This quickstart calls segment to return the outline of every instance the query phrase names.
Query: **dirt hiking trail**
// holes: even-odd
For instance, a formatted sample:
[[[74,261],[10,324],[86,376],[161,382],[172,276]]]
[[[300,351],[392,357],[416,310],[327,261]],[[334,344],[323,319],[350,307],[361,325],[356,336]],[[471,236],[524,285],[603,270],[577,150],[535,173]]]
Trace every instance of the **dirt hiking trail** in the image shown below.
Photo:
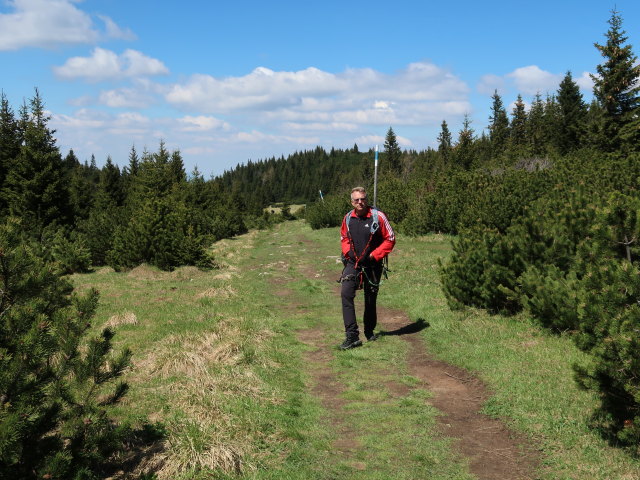
[[[490,395],[483,383],[467,371],[439,360],[430,355],[424,337],[420,332],[429,326],[428,322],[422,319],[412,322],[404,312],[378,305],[378,329],[383,342],[385,336],[398,336],[409,345],[409,354],[406,360],[410,374],[419,380],[432,395],[427,401],[440,412],[438,419],[438,431],[442,436],[452,438],[455,450],[467,460],[470,472],[480,480],[534,480],[540,465],[540,457],[534,446],[523,436],[509,430],[503,422],[481,413],[482,407]],[[312,377],[311,390],[329,414],[328,423],[337,433],[333,446],[336,452],[343,456],[347,456],[359,447],[357,436],[347,428],[345,419],[348,415],[344,408],[346,403],[342,395],[344,388],[330,363],[336,352],[335,347],[326,340],[328,333],[321,327],[299,330],[298,339],[311,348],[306,357],[309,373]],[[339,287],[335,282],[335,272],[324,271],[304,265],[298,265],[299,270],[308,277],[320,278],[331,284],[333,294],[329,301],[339,302]],[[390,380],[388,376],[381,376],[380,380],[396,397],[405,395],[412,388]],[[308,250],[322,255],[308,238],[300,237]],[[362,471],[366,466],[353,462],[351,466]],[[368,347],[365,341],[365,348],[375,348],[375,344]],[[340,328],[341,322],[336,322],[336,328]]]

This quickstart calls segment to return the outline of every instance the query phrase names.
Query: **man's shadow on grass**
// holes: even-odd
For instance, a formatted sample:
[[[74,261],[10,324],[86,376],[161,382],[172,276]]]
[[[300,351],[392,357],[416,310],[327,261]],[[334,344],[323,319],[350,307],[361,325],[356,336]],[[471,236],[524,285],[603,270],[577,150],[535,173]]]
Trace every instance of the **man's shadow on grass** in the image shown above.
[[[414,322],[409,324],[401,327],[395,330],[390,331],[386,331],[382,330],[379,334],[381,336],[396,336],[409,334],[413,334],[421,331],[431,326],[424,318],[419,318]]]

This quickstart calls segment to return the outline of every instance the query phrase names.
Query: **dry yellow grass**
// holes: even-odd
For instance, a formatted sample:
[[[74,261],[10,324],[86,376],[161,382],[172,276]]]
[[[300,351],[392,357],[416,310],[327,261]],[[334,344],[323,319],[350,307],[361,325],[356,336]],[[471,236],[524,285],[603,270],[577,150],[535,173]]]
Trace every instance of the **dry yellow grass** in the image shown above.
[[[101,275],[106,274],[114,273],[115,271],[112,267],[106,266],[105,266],[97,269],[95,272],[96,273]]]
[[[172,272],[170,274],[171,277],[180,280],[191,280],[195,278],[201,278],[209,275],[209,272],[204,271],[194,266],[183,266],[178,268],[177,268]]]
[[[138,321],[136,315],[132,312],[124,312],[124,313],[111,316],[109,320],[105,323],[104,328],[114,328],[118,326],[125,325],[137,325]]]
[[[224,299],[236,296],[237,295],[237,291],[229,285],[221,287],[213,287],[209,288],[202,292],[196,295],[196,299],[205,298],[220,298]]]
[[[166,278],[170,274],[166,272],[162,272],[155,267],[150,266],[146,264],[141,264],[128,272],[126,276],[139,279],[152,280],[158,280]]]
[[[209,333],[170,335],[163,340],[144,358],[137,362],[133,375],[154,376],[167,380],[161,391],[172,400],[173,407],[184,414],[188,420],[168,420],[167,425],[168,436],[163,445],[145,463],[154,465],[159,480],[172,479],[184,473],[208,469],[239,473],[251,468],[243,462],[252,440],[233,423],[234,419],[224,413],[224,404],[239,394],[266,401],[275,402],[266,391],[262,381],[242,362],[248,334],[240,328],[243,319],[233,318],[219,321]],[[251,348],[259,348],[270,333],[266,331],[251,335]]]
[[[159,454],[162,466],[157,473],[161,480],[168,480],[188,471],[199,471],[208,469],[239,473],[243,470],[242,458],[244,453],[241,446],[232,446],[229,439],[219,435],[214,425],[199,421],[185,421],[180,423],[174,422],[169,429],[169,434],[163,453]]]

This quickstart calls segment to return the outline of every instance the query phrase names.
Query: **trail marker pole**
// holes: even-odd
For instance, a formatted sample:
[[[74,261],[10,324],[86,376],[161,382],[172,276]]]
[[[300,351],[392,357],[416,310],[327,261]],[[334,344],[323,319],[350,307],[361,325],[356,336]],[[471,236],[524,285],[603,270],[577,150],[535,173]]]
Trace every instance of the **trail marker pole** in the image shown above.
[[[378,145],[375,145],[374,176],[374,190],[373,207],[377,209],[377,184],[378,162]]]

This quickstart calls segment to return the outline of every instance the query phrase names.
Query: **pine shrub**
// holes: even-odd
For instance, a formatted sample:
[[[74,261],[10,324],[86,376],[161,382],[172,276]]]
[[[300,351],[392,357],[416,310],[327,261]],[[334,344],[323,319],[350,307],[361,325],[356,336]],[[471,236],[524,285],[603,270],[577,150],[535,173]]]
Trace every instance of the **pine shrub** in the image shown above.
[[[73,231],[67,233],[62,229],[58,229],[51,237],[45,240],[49,251],[53,260],[57,262],[63,273],[67,274],[88,272],[91,268],[91,253],[87,245],[86,238],[83,234]]]
[[[130,430],[127,425],[117,425],[108,415],[107,406],[118,402],[127,391],[125,382],[114,385],[130,362],[130,352],[126,350],[112,356],[113,331],[105,330],[95,339],[85,340],[99,299],[95,289],[84,296],[72,295],[72,288],[53,264],[47,262],[40,246],[25,239],[19,221],[10,220],[0,227],[0,280],[4,288],[0,291],[0,312],[4,320],[0,323],[0,479],[34,479],[48,478],[91,479],[103,477],[105,467],[110,458],[123,448],[123,442]]]
[[[640,236],[640,198],[615,193],[609,199],[606,205],[598,210],[596,221],[592,228],[592,241],[582,245],[578,253],[581,268],[585,271],[581,286],[583,298],[578,307],[579,331],[575,338],[578,347],[592,355],[593,361],[588,364],[575,366],[576,376],[580,386],[597,391],[601,401],[597,417],[602,427],[619,441],[639,447],[640,441],[640,380],[637,375],[640,370],[640,342],[637,337],[640,330],[640,273],[638,249],[634,241]]]
[[[352,208],[349,204],[345,194],[326,196],[323,201],[318,201],[308,205],[305,210],[305,219],[312,229],[316,229],[334,227],[340,226],[345,214]]]
[[[498,231],[481,227],[477,227],[464,233],[453,242],[453,253],[449,262],[445,265],[441,265],[441,278],[444,292],[449,304],[453,308],[459,308],[464,305],[479,307],[495,312],[514,312],[520,308],[515,291],[517,278],[523,267],[518,257],[514,255]]]

